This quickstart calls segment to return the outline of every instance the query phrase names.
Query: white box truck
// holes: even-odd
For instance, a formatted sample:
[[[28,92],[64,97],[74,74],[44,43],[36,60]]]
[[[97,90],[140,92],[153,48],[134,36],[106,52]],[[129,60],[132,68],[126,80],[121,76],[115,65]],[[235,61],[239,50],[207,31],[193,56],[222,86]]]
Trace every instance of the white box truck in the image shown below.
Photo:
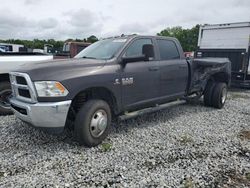
[[[197,57],[226,57],[230,59],[232,63],[232,86],[250,88],[250,57],[249,59],[250,53],[250,22],[242,22],[240,23],[217,24],[209,25],[202,25],[199,31],[198,48],[195,55]]]
[[[19,52],[20,50],[20,48],[24,48],[24,45],[14,44],[4,43],[0,43],[0,46],[1,52]]]

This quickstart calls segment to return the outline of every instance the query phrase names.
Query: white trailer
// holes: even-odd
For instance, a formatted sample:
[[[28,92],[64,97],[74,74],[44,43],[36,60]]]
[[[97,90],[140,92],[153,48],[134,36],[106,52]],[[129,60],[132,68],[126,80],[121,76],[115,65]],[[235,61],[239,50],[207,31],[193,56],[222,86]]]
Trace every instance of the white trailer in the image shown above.
[[[230,59],[232,63],[232,85],[246,87],[250,88],[250,57],[249,59],[250,51],[250,22],[242,22],[240,23],[217,24],[209,25],[203,25],[200,27],[198,43],[198,49],[196,53],[196,57],[226,57]]]
[[[18,53],[10,52],[8,53],[0,53],[0,115],[4,115],[9,114],[11,113],[9,101],[9,97],[11,93],[11,88],[9,76],[9,72],[19,68],[20,67],[25,64],[34,64],[34,66],[36,66],[35,64],[44,61],[52,60],[54,56],[50,55],[34,53]]]

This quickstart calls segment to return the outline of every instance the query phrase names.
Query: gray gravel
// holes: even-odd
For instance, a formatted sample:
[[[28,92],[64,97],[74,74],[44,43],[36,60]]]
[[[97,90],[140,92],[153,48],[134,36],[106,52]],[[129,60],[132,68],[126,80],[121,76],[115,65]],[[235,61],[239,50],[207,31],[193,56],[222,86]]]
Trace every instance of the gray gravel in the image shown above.
[[[22,123],[13,116],[0,117],[0,187],[157,187],[242,187],[250,187],[250,134],[250,116],[250,91],[235,91],[230,93],[229,99],[224,109],[220,110],[203,107],[201,103],[195,104],[186,104],[172,107],[160,112],[142,116],[132,120],[125,121],[115,125],[109,138],[101,145],[95,148],[88,149],[80,146],[68,135],[53,136],[32,128]]]

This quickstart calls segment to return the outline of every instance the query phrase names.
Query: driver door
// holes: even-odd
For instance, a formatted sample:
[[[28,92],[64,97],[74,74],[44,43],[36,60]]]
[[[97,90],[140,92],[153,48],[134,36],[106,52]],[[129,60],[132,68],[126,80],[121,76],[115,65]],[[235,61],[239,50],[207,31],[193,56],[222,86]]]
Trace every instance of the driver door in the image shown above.
[[[122,97],[123,104],[126,110],[131,110],[144,105],[153,101],[159,96],[159,68],[158,63],[160,62],[155,61],[155,56],[149,61],[143,61],[127,63],[122,69],[121,73]],[[148,38],[140,38],[134,40],[125,51],[122,57],[135,57],[142,56],[143,50],[143,45],[148,44],[153,44],[152,39]]]

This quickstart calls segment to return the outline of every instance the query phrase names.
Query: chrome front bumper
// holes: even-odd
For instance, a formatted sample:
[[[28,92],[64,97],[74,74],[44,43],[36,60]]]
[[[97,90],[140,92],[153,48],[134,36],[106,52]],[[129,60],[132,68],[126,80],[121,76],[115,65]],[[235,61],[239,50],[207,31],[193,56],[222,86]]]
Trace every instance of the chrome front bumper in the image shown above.
[[[10,101],[12,110],[17,117],[23,121],[35,127],[39,128],[55,130],[62,130],[64,129],[70,105],[71,105],[71,100],[67,101],[59,102],[45,102],[32,104],[24,102],[19,101],[14,98],[11,98]]]

